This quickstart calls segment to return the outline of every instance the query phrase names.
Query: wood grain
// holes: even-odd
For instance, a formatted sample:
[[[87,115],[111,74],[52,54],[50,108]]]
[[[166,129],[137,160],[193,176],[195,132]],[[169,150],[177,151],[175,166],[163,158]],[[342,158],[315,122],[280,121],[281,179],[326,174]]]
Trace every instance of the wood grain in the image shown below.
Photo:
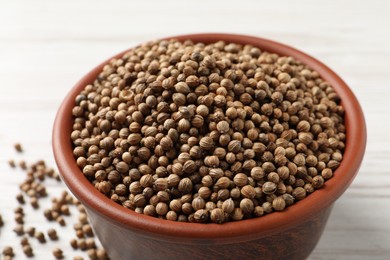
[[[388,165],[390,161],[390,108],[389,104],[390,90],[388,86],[390,53],[390,17],[388,13],[390,2],[385,0],[357,1],[348,0],[336,1],[249,1],[205,1],[181,1],[175,0],[155,1],[78,1],[20,0],[12,1],[0,0],[0,191],[0,211],[7,223],[0,233],[0,248],[11,243],[20,252],[20,247],[17,237],[12,233],[13,219],[12,212],[16,204],[14,197],[18,189],[17,185],[23,178],[18,170],[10,170],[6,163],[9,158],[25,159],[30,162],[43,158],[54,165],[51,149],[51,128],[56,111],[62,99],[77,80],[94,66],[113,54],[147,40],[170,35],[200,32],[223,32],[247,34],[269,38],[291,45],[316,57],[336,71],[350,86],[360,101],[365,113],[368,129],[368,143],[365,158],[358,176],[350,188],[336,204],[321,241],[309,259],[390,259],[390,171]],[[61,241],[40,247],[34,242],[37,259],[48,259],[54,246],[62,246],[68,260],[74,256],[67,241],[74,235],[71,228],[61,229]],[[48,226],[40,224],[42,214],[28,214],[29,222],[46,230]],[[23,155],[17,155],[12,146],[16,141],[24,143],[26,151]],[[53,194],[59,193],[63,187],[53,182],[49,186],[49,191]],[[24,259],[23,253],[17,253],[16,259]],[[26,206],[26,211],[33,210]]]

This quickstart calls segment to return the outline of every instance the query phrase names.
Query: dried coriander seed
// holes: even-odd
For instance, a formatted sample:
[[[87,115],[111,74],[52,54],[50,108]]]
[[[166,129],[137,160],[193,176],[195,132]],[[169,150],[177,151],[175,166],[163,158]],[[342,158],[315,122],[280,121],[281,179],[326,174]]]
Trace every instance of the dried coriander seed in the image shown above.
[[[209,218],[209,214],[207,210],[201,209],[199,210],[198,210],[194,213],[194,217],[195,221],[200,223],[207,222]]]
[[[212,210],[211,209],[210,216],[211,221],[218,224],[222,224],[225,220],[225,213],[223,209],[216,208]]]
[[[31,237],[33,237],[35,233],[35,227],[29,227],[27,228],[26,228],[25,232]]]
[[[63,253],[63,251],[59,248],[55,248],[52,252],[53,256],[57,259],[62,259],[64,258]]]
[[[52,228],[48,230],[47,233],[50,239],[53,240],[58,240],[58,236],[56,230]]]
[[[284,199],[282,198],[284,197],[279,197],[275,198],[272,202],[272,205],[275,210],[278,211],[283,211],[285,209],[286,205],[286,203]]]
[[[2,252],[3,256],[8,256],[12,257],[14,256],[14,252],[12,247],[10,246],[6,246],[4,247]]]
[[[25,245],[24,247],[23,245],[23,250],[24,254],[28,257],[33,257],[34,255],[32,247],[29,245]]]
[[[44,234],[43,232],[37,231],[36,233],[35,231],[34,237],[41,243],[46,243],[46,239]]]
[[[11,168],[15,168],[16,166],[16,164],[14,160],[10,159],[8,162],[8,163]]]
[[[24,235],[24,226],[22,224],[18,224],[13,230],[18,236]]]
[[[20,153],[23,152],[23,149],[21,144],[20,143],[16,143],[15,145],[14,143],[14,147],[16,151]]]
[[[78,244],[77,239],[71,239],[70,242],[71,247],[74,249],[78,249]]]

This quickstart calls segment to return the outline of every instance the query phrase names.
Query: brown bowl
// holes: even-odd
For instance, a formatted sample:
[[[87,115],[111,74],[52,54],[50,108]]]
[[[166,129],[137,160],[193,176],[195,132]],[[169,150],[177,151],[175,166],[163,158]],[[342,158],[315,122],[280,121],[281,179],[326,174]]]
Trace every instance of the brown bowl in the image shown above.
[[[250,44],[266,51],[294,57],[319,72],[322,77],[332,85],[341,98],[345,111],[346,134],[347,138],[343,161],[331,179],[327,181],[322,189],[318,190],[303,200],[289,207],[284,212],[275,212],[263,217],[221,224],[205,224],[173,222],[135,213],[115,203],[96,190],[92,184],[83,176],[75,161],[70,135],[72,130],[72,109],[76,95],[88,84],[92,83],[108,60],[95,68],[83,77],[72,89],[63,102],[56,117],[53,132],[53,151],[62,179],[73,193],[85,206],[96,234],[112,259],[215,259],[219,258],[230,259],[236,258],[245,259],[261,258],[266,259],[303,259],[309,255],[317,243],[322,233],[334,203],[349,186],[357,173],[364,154],[366,142],[366,130],[364,118],[360,105],[354,95],[344,81],[329,68],[309,55],[285,45],[261,38],[240,35],[222,34],[196,34],[171,37],[181,41],[190,39],[196,42],[210,43],[220,40],[242,44]],[[123,56],[123,52],[113,57]]]

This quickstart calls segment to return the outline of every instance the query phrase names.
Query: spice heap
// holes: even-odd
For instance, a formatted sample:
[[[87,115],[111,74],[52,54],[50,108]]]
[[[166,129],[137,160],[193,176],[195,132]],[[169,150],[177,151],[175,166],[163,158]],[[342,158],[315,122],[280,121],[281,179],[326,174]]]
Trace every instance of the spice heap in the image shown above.
[[[324,182],[331,177],[341,162],[345,139],[344,110],[340,103],[340,99],[331,86],[320,77],[319,73],[291,57],[281,57],[276,54],[264,52],[254,46],[220,42],[209,44],[163,40],[144,44],[109,62],[92,84],[86,86],[75,99],[73,131],[70,135],[74,145],[74,155],[80,168],[85,176],[100,192],[125,207],[140,213],[174,221],[211,222],[219,223],[256,217],[275,211],[281,211],[323,186]]]
[[[48,178],[56,180],[60,182],[59,176],[54,169],[47,166],[44,160],[40,160],[30,165],[28,165],[23,159],[16,165],[15,160],[9,160],[10,167],[15,168],[18,164],[20,168],[26,172],[26,178],[19,186],[21,192],[15,196],[19,205],[14,210],[14,220],[16,224],[13,230],[20,239],[20,251],[27,257],[34,257],[34,247],[29,241],[35,239],[41,244],[59,240],[59,236],[55,227],[57,225],[62,226],[66,226],[65,217],[70,216],[70,207],[77,207],[78,214],[78,221],[73,226],[76,237],[69,242],[74,250],[86,251],[90,260],[105,260],[109,259],[104,249],[96,247],[94,235],[84,208],[78,200],[72,196],[67,191],[63,191],[59,197],[50,196],[46,189],[45,183]],[[42,214],[40,210],[40,201],[48,197],[51,199],[52,205],[50,208],[43,210],[43,215],[47,221],[53,221],[58,222],[46,231],[40,227],[36,227],[28,225],[28,221],[25,221],[26,213],[23,207],[27,207],[26,202],[28,199],[30,205],[34,210],[34,214]],[[0,246],[1,254],[0,259],[10,260],[16,255],[22,254],[10,246]],[[62,249],[53,247],[52,255],[57,259],[64,259],[64,254]],[[19,154],[23,152],[22,146],[18,143],[14,147]],[[5,224],[0,213],[0,230]],[[75,256],[74,259],[83,260],[82,256]]]

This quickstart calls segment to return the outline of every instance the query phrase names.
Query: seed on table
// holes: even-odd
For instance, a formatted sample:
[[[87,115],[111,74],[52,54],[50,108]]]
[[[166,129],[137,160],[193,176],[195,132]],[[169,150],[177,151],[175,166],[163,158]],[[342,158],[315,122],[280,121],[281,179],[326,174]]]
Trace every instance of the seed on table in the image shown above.
[[[86,224],[82,226],[82,230],[85,235],[86,233],[86,235],[91,237],[95,235],[94,234],[92,228],[89,224]]]
[[[44,233],[39,231],[36,231],[34,235],[37,240],[41,243],[46,243],[46,239]]]
[[[33,237],[35,233],[35,227],[28,227],[27,229],[26,227],[25,233],[26,233],[31,237]]]
[[[66,215],[66,216],[70,215],[69,207],[66,205],[62,205],[60,209],[61,214]]]
[[[100,260],[108,260],[109,258],[105,250],[101,248],[99,248],[99,250],[98,248],[96,252],[97,256],[97,259]]]
[[[19,167],[24,170],[28,169],[27,168],[27,165],[25,161],[23,161],[23,160],[19,162]]]
[[[77,239],[71,239],[70,242],[70,244],[73,249],[77,249],[78,247],[78,243]]]
[[[18,224],[13,230],[18,236],[20,236],[24,234],[24,226],[22,224]]]
[[[76,236],[79,238],[84,238],[84,234],[82,230],[76,230]]]
[[[20,241],[20,243],[22,246],[29,245],[29,241],[27,237],[22,237]]]
[[[88,248],[87,247],[85,239],[79,239],[77,242],[77,246],[80,250],[84,251]]]
[[[3,256],[8,256],[12,257],[14,256],[14,252],[12,247],[10,246],[6,246],[4,247],[2,252]]]
[[[81,256],[75,256],[74,255],[73,260],[83,260],[85,259]]]
[[[46,209],[44,210],[44,214],[45,218],[49,221],[51,221],[55,218],[53,218],[53,214],[52,210],[48,209]]]
[[[8,159],[8,163],[10,167],[15,168],[16,166],[16,164],[14,160],[10,159],[9,161]]]
[[[22,193],[18,193],[16,196],[16,200],[20,203],[18,204],[24,204],[25,202],[24,197]]]
[[[16,213],[14,216],[14,219],[16,223],[20,224],[24,224],[24,215],[20,213]]]
[[[59,216],[56,218],[56,222],[62,226],[65,226],[66,224],[65,219],[61,216]]]
[[[57,259],[62,259],[64,258],[63,253],[63,251],[59,248],[55,248],[52,252],[53,256]]]
[[[79,218],[78,218],[80,223],[83,224],[88,224],[88,219],[86,214],[84,213],[80,213]]]
[[[15,145],[14,143],[14,147],[16,151],[20,153],[23,152],[23,149],[21,144],[20,143],[16,143]]]
[[[58,240],[58,236],[56,230],[52,228],[50,228],[47,232],[48,235],[51,240]]]
[[[36,197],[32,197],[30,200],[30,202],[31,206],[35,209],[38,209],[39,207],[38,199]]]
[[[86,241],[86,247],[89,249],[96,248],[95,240],[92,238],[87,238]]]
[[[87,254],[90,260],[97,260],[97,254],[96,249],[89,249],[87,252]]]
[[[23,245],[23,250],[24,254],[28,257],[30,257],[34,256],[33,250],[31,246],[29,245],[25,245],[24,247]]]
[[[4,226],[4,222],[1,214],[0,215],[0,227]]]

